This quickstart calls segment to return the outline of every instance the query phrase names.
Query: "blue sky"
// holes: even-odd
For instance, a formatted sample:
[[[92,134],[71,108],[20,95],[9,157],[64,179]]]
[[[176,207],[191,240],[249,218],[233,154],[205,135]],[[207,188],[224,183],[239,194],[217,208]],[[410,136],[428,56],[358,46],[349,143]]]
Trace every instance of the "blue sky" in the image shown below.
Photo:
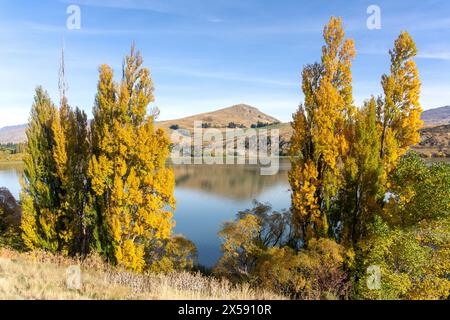
[[[0,0],[0,127],[27,122],[35,86],[43,85],[56,102],[58,95],[58,65],[62,38],[65,38],[67,79],[69,86],[68,96],[71,104],[83,108],[90,116],[96,90],[99,64],[109,63],[120,77],[122,60],[133,40],[144,56],[145,65],[150,68],[156,89],[154,105],[161,110],[160,120],[175,118],[241,103],[251,104],[283,121],[288,121],[302,99],[300,76],[303,65],[320,60],[323,26],[331,15],[342,16],[348,36],[356,41],[357,56],[353,66],[355,104],[359,105],[372,94],[380,94],[380,76],[389,69],[388,51],[401,30],[407,30],[416,41],[419,51],[417,61],[423,86],[421,101],[424,109],[450,104],[450,2],[445,0],[424,1],[414,0],[403,1],[295,0],[267,1],[245,0],[89,0],[71,1]],[[67,7],[75,3],[81,8],[81,30],[66,29]],[[369,30],[366,25],[368,5],[377,4],[381,10],[381,30]]]

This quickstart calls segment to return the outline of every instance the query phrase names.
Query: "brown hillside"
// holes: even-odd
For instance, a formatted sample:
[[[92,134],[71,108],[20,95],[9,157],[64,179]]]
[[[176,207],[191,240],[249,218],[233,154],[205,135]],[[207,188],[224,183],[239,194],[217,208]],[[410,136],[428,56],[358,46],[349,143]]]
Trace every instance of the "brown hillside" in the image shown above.
[[[279,120],[263,113],[256,108],[245,104],[240,104],[210,112],[203,113],[179,119],[158,122],[155,126],[167,129],[174,125],[178,125],[180,129],[193,129],[194,125],[194,121],[201,121],[208,124],[212,127],[219,128],[223,128],[227,127],[229,123],[233,122],[237,125],[242,125],[249,129],[252,124],[256,124],[259,122],[271,124],[280,122]]]
[[[421,142],[413,148],[423,156],[430,157],[450,157],[450,124],[446,125],[436,126],[437,127],[424,128],[420,131],[421,135]]]

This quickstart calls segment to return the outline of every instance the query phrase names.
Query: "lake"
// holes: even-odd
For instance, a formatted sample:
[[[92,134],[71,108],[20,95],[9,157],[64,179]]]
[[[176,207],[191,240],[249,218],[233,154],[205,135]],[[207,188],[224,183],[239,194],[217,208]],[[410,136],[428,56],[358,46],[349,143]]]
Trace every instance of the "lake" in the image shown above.
[[[234,220],[237,212],[252,207],[253,200],[271,203],[274,210],[281,210],[290,207],[290,200],[289,185],[287,179],[287,172],[290,166],[288,159],[280,158],[280,169],[277,175],[265,176],[260,174],[260,165],[173,165],[176,181],[175,196],[177,200],[177,206],[174,216],[176,223],[174,233],[184,235],[195,243],[198,249],[200,264],[210,267],[214,265],[221,256],[220,247],[221,242],[217,235],[223,222],[229,220]],[[0,187],[7,187],[18,200],[20,189],[19,181],[24,166],[20,163],[0,163]]]

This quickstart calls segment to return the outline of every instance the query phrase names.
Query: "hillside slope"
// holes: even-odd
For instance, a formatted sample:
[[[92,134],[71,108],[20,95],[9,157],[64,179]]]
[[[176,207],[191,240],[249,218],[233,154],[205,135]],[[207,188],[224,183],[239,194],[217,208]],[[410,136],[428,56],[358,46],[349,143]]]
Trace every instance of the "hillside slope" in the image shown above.
[[[280,121],[275,118],[263,113],[256,108],[245,104],[239,104],[233,106],[210,112],[202,113],[183,118],[156,122],[156,127],[163,128],[167,130],[173,125],[177,125],[181,128],[186,129],[193,129],[194,125],[194,121],[201,121],[210,127],[221,128],[225,128],[232,122],[238,125],[242,125],[248,128],[259,122],[268,124],[279,123]],[[0,144],[13,143],[17,143],[26,141],[26,136],[25,132],[27,125],[23,123],[23,125],[12,126],[0,128]]]
[[[210,112],[202,113],[183,118],[157,122],[155,124],[157,128],[164,128],[169,134],[172,128],[177,128],[191,130],[193,129],[195,121],[201,121],[209,127],[224,129],[231,123],[248,128],[258,123],[271,124],[270,128],[275,128],[280,130],[281,149],[285,155],[288,147],[292,129],[289,123],[282,123],[277,119],[261,112],[257,108],[244,104],[240,104]],[[421,130],[421,142],[413,148],[425,156],[450,156],[450,106],[427,110],[422,113],[421,117],[424,122],[424,129]],[[26,139],[26,125],[17,125],[8,127],[0,128],[0,144],[24,142]]]
[[[187,129],[193,129],[195,121],[201,121],[211,127],[219,128],[223,128],[227,127],[229,123],[233,122],[237,125],[242,125],[249,129],[253,125],[258,123],[258,122],[271,124],[281,122],[275,118],[263,113],[257,108],[244,104],[239,104],[233,106],[221,109],[211,112],[203,113],[179,119],[158,122],[156,125],[163,128],[167,129],[177,124],[180,128]]]
[[[439,126],[424,128],[420,131],[421,135],[421,142],[412,149],[416,150],[420,154],[427,157],[450,157],[450,124]]]
[[[445,107],[436,108],[423,111],[421,115],[421,118],[424,122],[424,126],[427,127],[439,125],[448,124],[450,123],[450,106],[443,106]]]
[[[23,125],[9,126],[1,128],[0,129],[0,144],[15,143],[25,142],[26,140],[26,133],[25,133],[27,125],[25,124],[21,124]]]

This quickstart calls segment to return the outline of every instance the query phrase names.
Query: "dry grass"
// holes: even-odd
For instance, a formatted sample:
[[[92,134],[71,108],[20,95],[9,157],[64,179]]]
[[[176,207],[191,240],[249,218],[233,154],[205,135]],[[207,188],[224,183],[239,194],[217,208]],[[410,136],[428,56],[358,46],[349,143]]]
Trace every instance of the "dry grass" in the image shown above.
[[[42,253],[31,253],[23,254],[7,249],[0,249],[0,299],[131,299],[153,299],[157,300],[188,299],[238,300],[243,299],[283,299],[283,297],[261,290],[255,290],[247,285],[235,286],[228,281],[186,272],[167,274],[151,274],[141,275],[118,270],[103,263],[100,258],[94,256],[87,259],[82,262],[57,256],[53,256]],[[79,290],[68,289],[66,285],[66,268],[72,265],[78,265],[81,269],[81,286]]]

